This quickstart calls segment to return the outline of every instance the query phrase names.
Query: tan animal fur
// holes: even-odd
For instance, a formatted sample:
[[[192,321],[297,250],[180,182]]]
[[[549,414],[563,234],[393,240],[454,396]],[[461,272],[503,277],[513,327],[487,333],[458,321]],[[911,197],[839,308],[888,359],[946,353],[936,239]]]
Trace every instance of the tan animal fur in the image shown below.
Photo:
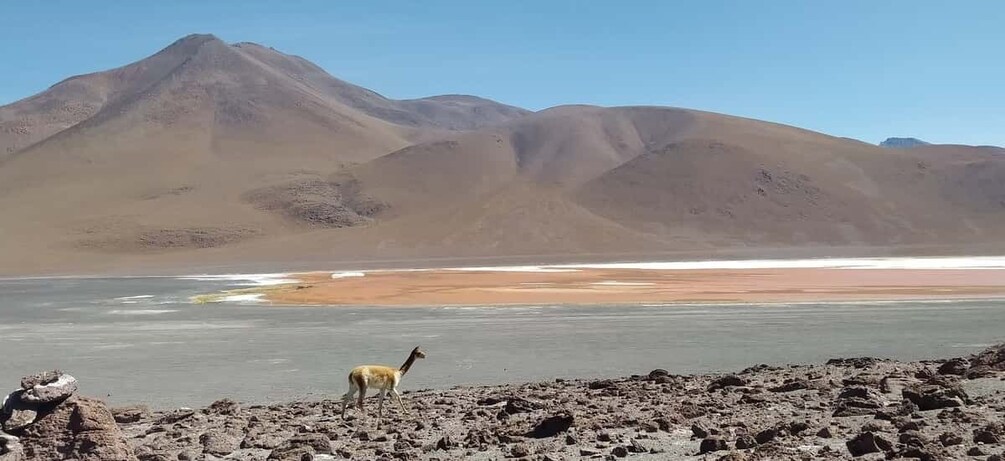
[[[397,388],[402,376],[410,369],[416,359],[425,358],[425,354],[419,347],[415,347],[401,367],[397,368],[381,365],[363,365],[353,368],[348,375],[349,390],[342,398],[342,418],[345,419],[345,411],[354,396],[358,391],[357,406],[362,413],[364,399],[369,388],[375,388],[379,390],[378,410],[378,419],[377,426],[379,427],[382,416],[383,401],[388,391],[399,404],[404,413],[408,415],[408,411],[404,406]]]

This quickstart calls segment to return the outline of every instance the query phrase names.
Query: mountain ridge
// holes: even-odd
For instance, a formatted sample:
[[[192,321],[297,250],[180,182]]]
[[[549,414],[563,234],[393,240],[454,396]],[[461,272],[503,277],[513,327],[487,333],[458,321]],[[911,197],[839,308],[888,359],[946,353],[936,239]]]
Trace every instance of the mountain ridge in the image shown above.
[[[0,108],[0,245],[0,273],[41,273],[72,269],[95,271],[171,265],[413,260],[445,258],[507,258],[546,255],[556,261],[567,255],[669,254],[698,251],[831,252],[838,248],[869,248],[885,254],[901,248],[1001,248],[1005,246],[1005,154],[994,148],[934,145],[895,150],[781,124],[690,109],[653,106],[605,107],[577,104],[531,112],[475,96],[449,94],[397,101],[332,76],[308,60],[246,42],[229,45],[211,35],[190,35],[133,64],[64,80],[39,94]]]

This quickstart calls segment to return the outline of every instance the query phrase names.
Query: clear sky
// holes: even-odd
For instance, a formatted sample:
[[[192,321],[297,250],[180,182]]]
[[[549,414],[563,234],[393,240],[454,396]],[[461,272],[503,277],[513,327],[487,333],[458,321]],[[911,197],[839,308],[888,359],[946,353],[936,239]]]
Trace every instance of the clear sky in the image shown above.
[[[1005,1],[865,0],[813,0],[574,1],[558,0],[284,1],[11,1],[0,8],[0,105],[29,96],[66,77],[123,65],[151,54],[188,33],[212,33],[229,42],[252,41],[307,58],[339,77],[397,99],[448,93],[474,94],[535,110],[561,104],[580,103],[603,105],[666,105],[708,110],[779,122],[875,143],[889,136],[911,136],[942,143],[1005,145]]]

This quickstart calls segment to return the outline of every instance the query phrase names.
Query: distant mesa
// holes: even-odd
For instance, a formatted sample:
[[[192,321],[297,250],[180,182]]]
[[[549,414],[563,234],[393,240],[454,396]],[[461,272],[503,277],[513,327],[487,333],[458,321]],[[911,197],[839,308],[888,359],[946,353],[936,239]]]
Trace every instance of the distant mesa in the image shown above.
[[[879,144],[881,147],[892,148],[907,148],[930,145],[930,143],[911,137],[890,137]]]

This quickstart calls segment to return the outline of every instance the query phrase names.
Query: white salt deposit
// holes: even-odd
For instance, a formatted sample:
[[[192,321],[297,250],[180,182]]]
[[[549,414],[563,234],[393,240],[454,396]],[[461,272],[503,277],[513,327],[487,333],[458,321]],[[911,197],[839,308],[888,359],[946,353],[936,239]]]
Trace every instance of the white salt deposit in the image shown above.
[[[284,273],[268,273],[264,274],[230,274],[208,275],[194,275],[178,277],[181,280],[208,281],[224,281],[241,282],[234,285],[255,286],[267,286],[294,283],[299,281],[295,279],[289,278],[290,274]]]

